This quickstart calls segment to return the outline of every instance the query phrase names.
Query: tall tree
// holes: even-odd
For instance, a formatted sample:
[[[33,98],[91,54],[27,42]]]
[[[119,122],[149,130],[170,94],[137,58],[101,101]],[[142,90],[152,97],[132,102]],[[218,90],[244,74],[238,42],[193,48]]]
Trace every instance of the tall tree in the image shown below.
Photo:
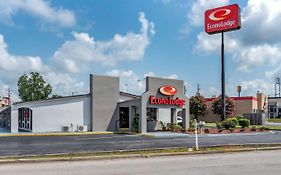
[[[196,95],[191,97],[189,103],[190,101],[190,114],[194,115],[195,119],[198,119],[198,117],[204,115],[206,113],[206,109],[207,107],[204,101],[204,97],[199,94]]]
[[[214,114],[216,114],[221,115],[222,113],[222,104],[221,95],[215,99],[212,103],[212,110]],[[228,116],[232,114],[233,114],[234,108],[234,101],[230,98],[226,97],[225,102],[225,110],[226,116]],[[222,122],[224,119],[225,118],[221,118]]]
[[[52,90],[52,89],[51,85],[46,83],[42,76],[37,72],[31,72],[29,77],[25,74],[20,77],[19,76],[18,85],[18,89],[19,97],[20,97],[22,101],[31,101],[36,100],[47,99],[50,94],[51,94]]]

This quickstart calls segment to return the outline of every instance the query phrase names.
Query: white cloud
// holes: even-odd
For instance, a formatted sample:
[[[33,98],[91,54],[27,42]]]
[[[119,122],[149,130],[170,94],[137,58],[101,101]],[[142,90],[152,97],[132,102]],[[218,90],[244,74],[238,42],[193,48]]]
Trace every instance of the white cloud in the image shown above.
[[[1,7],[0,16],[0,21],[4,22],[7,24],[13,24],[12,17],[16,15],[18,13],[22,11],[35,17],[37,17],[41,19],[46,22],[58,25],[64,27],[69,27],[74,26],[76,22],[74,13],[71,11],[60,7],[60,8],[53,7],[50,3],[50,2],[42,0],[10,0],[6,1],[0,1],[0,9]]]
[[[189,20],[191,25],[199,27],[203,27],[204,19],[203,15],[206,10],[212,8],[222,6],[228,4],[229,0],[221,0],[217,1],[211,0],[197,0],[192,6],[191,10],[189,10],[187,15],[188,19]]]
[[[274,65],[279,61],[281,60],[281,48],[276,46],[267,44],[262,44],[264,45],[252,46],[251,46],[247,48],[240,48],[240,52],[238,49],[238,54],[234,54],[234,58],[237,63],[238,63],[238,67],[237,70],[241,71],[248,72],[254,68],[264,65]]]
[[[70,95],[73,93],[88,93],[89,89],[86,82],[76,80],[76,78],[82,75],[81,70],[89,68],[95,63],[99,66],[102,65],[116,65],[118,62],[127,60],[131,61],[140,60],[144,56],[145,50],[149,44],[150,37],[155,34],[154,23],[149,21],[145,18],[145,14],[141,12],[139,16],[139,20],[142,24],[139,33],[130,32],[125,35],[116,34],[111,40],[105,41],[95,41],[94,38],[87,33],[82,33],[74,32],[72,33],[74,40],[67,41],[59,48],[55,51],[53,55],[48,61],[54,64],[47,65],[40,57],[32,56],[28,56],[14,55],[8,52],[8,46],[4,40],[4,36],[0,34],[0,89],[1,87],[0,95],[3,95],[3,88],[10,87],[17,100],[17,88],[16,84],[18,77],[24,74],[28,74],[33,71],[39,72],[47,82],[51,84],[53,88],[53,94],[66,95]],[[139,87],[135,90],[143,89],[143,82],[139,81],[137,76],[132,71],[120,72],[113,71],[110,73],[130,78],[128,78],[130,84],[134,82],[134,86]]]
[[[281,24],[281,10],[280,12],[281,1],[279,0],[266,0],[268,1],[260,0],[249,0],[246,7],[243,9],[242,14],[242,26],[241,31],[243,34],[242,38],[243,42],[251,44],[254,43],[263,43],[265,42],[269,43],[273,43],[280,42],[281,37],[279,28]]]
[[[242,24],[241,30],[225,34],[225,52],[230,53],[237,64],[237,70],[244,72],[249,72],[256,68],[265,66],[271,68],[275,65],[279,65],[281,56],[281,38],[279,34],[279,27],[281,24],[281,12],[278,7],[281,5],[281,1],[273,0],[266,1],[258,0],[249,0],[246,7],[242,11]],[[212,53],[216,52],[216,54],[220,52],[221,37],[219,34],[215,35],[209,35],[203,32],[202,32],[197,35],[197,44],[195,48],[197,52]],[[198,1],[194,3],[193,8],[198,6],[203,7],[204,1]],[[196,26],[203,26],[203,21],[195,20],[198,22]],[[193,24],[192,20],[190,23]]]
[[[2,74],[14,74],[18,75],[26,72],[37,71],[43,71],[49,68],[46,67],[48,66],[45,66],[40,57],[24,56],[13,55],[8,52],[8,47],[6,43],[5,44],[4,36],[0,34],[0,69]]]
[[[241,84],[241,92],[242,96],[243,94],[255,96],[257,92],[258,91],[259,91],[267,95],[270,94],[272,94],[273,84],[273,83],[265,81],[261,79],[254,79],[256,80],[245,81],[241,81],[240,86]]]
[[[77,94],[84,94],[89,93],[89,87],[86,86],[84,82],[80,81],[78,81],[69,74],[65,73],[59,73],[50,71],[48,72],[43,73],[43,76],[46,81],[52,85],[53,89],[52,93],[54,94],[63,95],[72,95],[72,93]]]
[[[115,76],[120,77],[120,90],[125,92],[129,92],[135,94],[139,94],[143,93],[145,88],[145,84],[144,79],[140,77],[135,73],[131,70],[125,71],[123,71],[115,69],[106,73],[111,76]]]
[[[178,75],[174,74],[170,75],[163,78],[174,79],[178,79]]]
[[[266,77],[270,79],[273,79],[277,77],[281,77],[281,64],[279,64],[275,69],[271,69],[271,70],[265,72]]]
[[[120,77],[120,90],[122,91],[126,91],[130,93],[136,94],[140,94],[144,92],[145,90],[145,80],[144,78],[148,76],[156,77],[156,76],[153,72],[145,73],[144,75],[140,76],[131,70],[125,71],[116,69],[112,69],[114,70],[107,72],[107,75]],[[164,76],[163,78],[176,79],[179,77],[175,74],[171,74],[173,75]]]
[[[195,47],[195,50],[200,53],[200,52],[211,53],[220,53],[221,43],[221,35],[219,34],[215,35],[211,35],[207,34],[204,32],[200,32],[197,36],[197,43]],[[224,40],[225,50],[228,52],[235,53],[238,48],[239,48],[241,44],[240,41],[234,39],[229,36],[225,35],[224,38],[225,42]]]
[[[125,35],[115,34],[111,40],[105,41],[97,41],[87,33],[81,33],[73,32],[74,40],[66,41],[54,54],[52,60],[53,64],[58,67],[59,70],[61,70],[73,73],[77,73],[95,63],[105,66],[114,66],[118,63],[122,61],[130,61],[141,60],[145,54],[145,50],[148,46],[150,42],[150,37],[155,34],[154,23],[148,21],[145,17],[145,15],[142,11],[139,16],[139,20],[142,25],[139,33],[134,33],[130,32]]]

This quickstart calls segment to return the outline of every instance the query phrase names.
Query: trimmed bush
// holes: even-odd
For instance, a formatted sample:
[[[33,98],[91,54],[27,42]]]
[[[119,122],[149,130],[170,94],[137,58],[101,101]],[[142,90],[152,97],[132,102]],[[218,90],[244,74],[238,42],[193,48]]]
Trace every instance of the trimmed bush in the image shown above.
[[[177,124],[174,126],[174,129],[178,129],[181,130],[182,128],[182,126]]]
[[[238,125],[238,122],[236,118],[229,118],[225,120],[221,123],[223,127],[223,128],[227,129],[234,128]]]
[[[228,120],[231,120],[235,123],[236,127],[239,123],[237,118],[235,117],[231,117],[233,118],[228,118]]]
[[[243,128],[245,128],[249,127],[250,124],[250,120],[246,119],[239,119],[238,121],[240,126]]]
[[[217,129],[223,129],[222,123],[216,122],[216,125]]]
[[[240,119],[244,119],[243,116],[241,116],[238,115],[234,117],[239,121]]]
[[[265,126],[261,126],[260,129],[260,131],[269,130],[270,130],[270,128]]]

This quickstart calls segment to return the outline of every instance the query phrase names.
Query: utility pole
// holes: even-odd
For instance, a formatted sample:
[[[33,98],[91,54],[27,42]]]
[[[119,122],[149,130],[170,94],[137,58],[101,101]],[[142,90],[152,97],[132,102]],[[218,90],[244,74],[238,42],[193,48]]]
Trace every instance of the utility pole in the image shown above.
[[[198,83],[197,87],[197,91],[196,95],[200,95],[200,89],[201,91],[200,86]]]
[[[11,105],[11,92],[9,87],[7,91],[8,91],[8,105]]]
[[[184,86],[184,95],[186,95],[187,89],[185,85]]]

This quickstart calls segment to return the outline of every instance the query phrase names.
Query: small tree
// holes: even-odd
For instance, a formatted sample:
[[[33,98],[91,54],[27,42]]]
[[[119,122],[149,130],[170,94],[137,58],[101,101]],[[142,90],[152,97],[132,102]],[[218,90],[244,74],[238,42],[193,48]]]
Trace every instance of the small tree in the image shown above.
[[[204,97],[200,95],[196,95],[191,97],[189,103],[190,101],[190,114],[194,115],[195,119],[197,120],[199,116],[205,115],[207,106],[204,101]]]
[[[218,97],[213,101],[212,106],[212,110],[214,114],[216,114],[221,115],[222,113],[222,103],[221,96]],[[230,98],[226,97],[225,100],[225,110],[226,116],[228,116],[232,114],[233,114],[234,108],[234,101]],[[225,120],[223,119],[225,118],[221,118],[221,121]]]
[[[20,77],[18,81],[18,89],[19,97],[20,97],[22,101],[31,101],[36,100],[47,99],[50,94],[51,94],[52,90],[52,89],[51,85],[46,83],[43,78],[39,73],[35,72],[31,72],[29,77],[25,74]]]

